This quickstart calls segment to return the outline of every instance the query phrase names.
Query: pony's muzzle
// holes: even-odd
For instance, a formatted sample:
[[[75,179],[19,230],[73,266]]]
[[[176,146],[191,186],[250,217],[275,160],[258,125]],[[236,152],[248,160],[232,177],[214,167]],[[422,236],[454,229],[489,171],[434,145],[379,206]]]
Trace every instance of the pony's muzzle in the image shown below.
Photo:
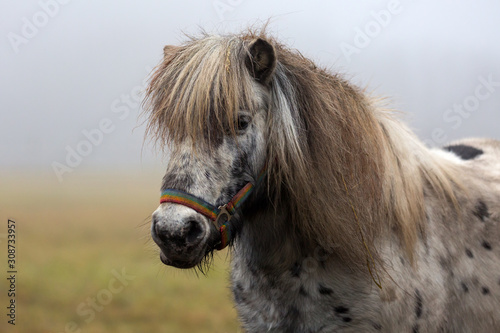
[[[160,259],[164,264],[182,268],[189,268],[197,265],[205,253],[207,229],[206,224],[200,216],[195,213],[191,213],[186,215],[176,214],[170,214],[166,215],[167,210],[159,209],[152,216],[151,234],[154,241],[161,249]]]

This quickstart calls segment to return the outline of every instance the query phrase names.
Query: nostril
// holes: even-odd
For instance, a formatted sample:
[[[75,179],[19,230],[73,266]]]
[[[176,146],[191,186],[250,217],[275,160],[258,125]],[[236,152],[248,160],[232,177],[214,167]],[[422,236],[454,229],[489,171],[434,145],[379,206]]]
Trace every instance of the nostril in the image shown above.
[[[186,231],[187,229],[186,239],[188,243],[192,243],[196,241],[200,236],[203,232],[203,230],[199,222],[192,220],[191,220],[187,222],[187,226]]]
[[[164,243],[167,243],[169,240],[169,236],[164,232],[162,232],[158,226],[158,224],[155,224],[154,227],[156,236]]]

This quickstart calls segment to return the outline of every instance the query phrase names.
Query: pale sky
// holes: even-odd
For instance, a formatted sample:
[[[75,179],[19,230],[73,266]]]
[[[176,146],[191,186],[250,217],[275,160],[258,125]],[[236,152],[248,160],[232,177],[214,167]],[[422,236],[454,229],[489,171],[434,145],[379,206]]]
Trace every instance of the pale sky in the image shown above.
[[[79,167],[131,167],[157,165],[165,162],[153,153],[150,145],[142,146],[144,128],[138,119],[140,111],[138,94],[149,71],[161,58],[164,44],[177,44],[183,40],[182,32],[195,33],[202,28],[210,32],[235,32],[252,24],[257,25],[271,17],[270,31],[282,41],[322,65],[345,74],[353,81],[381,95],[390,97],[391,106],[406,113],[405,119],[421,139],[434,146],[440,146],[451,140],[467,136],[482,136],[500,139],[500,2],[496,1],[324,1],[263,1],[259,0],[173,1],[32,0],[16,1],[1,0],[0,81],[0,169],[33,168],[50,171],[54,162],[65,163],[70,150],[80,149],[88,155],[70,161]]]

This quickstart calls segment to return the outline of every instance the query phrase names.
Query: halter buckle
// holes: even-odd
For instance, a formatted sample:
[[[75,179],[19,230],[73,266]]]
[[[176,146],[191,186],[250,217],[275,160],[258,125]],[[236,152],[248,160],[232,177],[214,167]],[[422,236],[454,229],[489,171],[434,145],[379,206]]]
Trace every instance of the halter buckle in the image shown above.
[[[217,209],[219,209],[219,212],[216,218],[215,223],[216,227],[219,227],[224,223],[231,220],[232,216],[232,215],[227,209],[227,204],[222,206],[221,206]]]

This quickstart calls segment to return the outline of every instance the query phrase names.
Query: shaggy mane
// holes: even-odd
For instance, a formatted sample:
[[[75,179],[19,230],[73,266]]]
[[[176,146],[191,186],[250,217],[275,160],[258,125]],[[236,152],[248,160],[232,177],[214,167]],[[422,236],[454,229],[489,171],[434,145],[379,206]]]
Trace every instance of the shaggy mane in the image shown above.
[[[196,144],[204,143],[213,146],[228,132],[234,135],[238,109],[254,110],[256,106],[253,79],[245,65],[249,42],[258,37],[265,39],[274,46],[277,62],[269,87],[271,92],[269,109],[268,138],[269,188],[278,197],[276,205],[284,205],[292,214],[290,223],[311,242],[339,255],[354,267],[365,267],[368,258],[381,262],[375,246],[380,235],[395,232],[411,261],[418,236],[425,237],[424,193],[433,190],[443,200],[455,202],[453,192],[457,177],[452,165],[430,153],[410,131],[363,91],[349,83],[341,76],[320,68],[299,53],[288,48],[262,32],[249,32],[241,35],[221,36],[204,35],[200,38],[193,38],[181,46],[166,48],[164,59],[153,74],[147,91],[146,108],[149,121],[147,133],[162,145],[171,142],[180,142],[189,137]]]

